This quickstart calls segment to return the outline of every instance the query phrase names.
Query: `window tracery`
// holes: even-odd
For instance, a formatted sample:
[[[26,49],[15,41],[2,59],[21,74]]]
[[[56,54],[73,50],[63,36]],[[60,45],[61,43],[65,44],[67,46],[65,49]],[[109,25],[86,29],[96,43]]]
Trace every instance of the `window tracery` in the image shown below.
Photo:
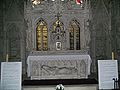
[[[80,29],[78,25],[77,21],[73,21],[71,22],[70,23],[69,32],[70,46],[70,50],[80,50]]]
[[[62,33],[64,30],[62,21],[61,23],[59,19],[58,20],[57,19],[55,23],[53,23],[53,31],[51,32],[56,33]]]
[[[43,51],[41,50],[46,51],[47,49],[47,27],[46,23],[42,20],[38,23],[37,22],[36,34],[36,38],[37,50],[39,51]]]

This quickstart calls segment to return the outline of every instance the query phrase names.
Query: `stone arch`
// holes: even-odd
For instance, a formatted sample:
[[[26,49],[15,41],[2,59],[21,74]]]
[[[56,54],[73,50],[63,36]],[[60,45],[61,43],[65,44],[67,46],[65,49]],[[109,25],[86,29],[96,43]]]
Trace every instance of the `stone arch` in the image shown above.
[[[53,28],[53,26],[57,20],[56,18],[55,20],[51,22],[50,27],[50,32]],[[59,20],[59,21],[61,24],[63,28],[64,31],[64,24],[62,20]]]
[[[32,64],[32,68],[33,66],[31,74],[33,76],[38,76],[39,74],[39,65],[37,61],[34,61]]]
[[[38,23],[41,21],[44,21],[46,24],[47,26],[47,22],[45,21],[48,21],[44,18],[40,18],[40,17],[36,19],[34,25],[34,27],[35,25],[34,30],[36,30],[37,24]]]
[[[80,63],[80,76],[82,77],[86,77],[86,66],[87,68],[85,61],[83,59]]]
[[[76,19],[72,19],[69,23],[69,28],[68,26],[69,31],[68,29],[69,33],[69,44],[70,48],[69,46],[70,50],[80,50],[81,49],[80,42],[80,24]]]
[[[41,18],[36,24],[36,50],[41,51],[47,51],[48,47],[48,31],[47,24],[44,20],[44,19]]]
[[[50,45],[51,50],[57,50],[56,47],[57,47],[57,43],[60,43],[62,47],[61,48],[60,50],[63,50],[65,46],[64,43],[65,45],[65,37],[66,39],[65,35],[64,24],[61,20],[55,19],[52,23],[50,27],[50,31],[49,29],[50,33],[50,41],[51,47]],[[58,23],[59,23],[59,24],[58,25]]]
[[[9,60],[12,61],[20,60],[20,47],[21,49],[20,44],[20,31],[18,27],[17,28],[16,24],[11,24],[9,27],[7,33],[6,31],[7,35],[7,40],[9,41],[6,42],[7,46],[7,50],[8,48],[7,52],[9,56]]]

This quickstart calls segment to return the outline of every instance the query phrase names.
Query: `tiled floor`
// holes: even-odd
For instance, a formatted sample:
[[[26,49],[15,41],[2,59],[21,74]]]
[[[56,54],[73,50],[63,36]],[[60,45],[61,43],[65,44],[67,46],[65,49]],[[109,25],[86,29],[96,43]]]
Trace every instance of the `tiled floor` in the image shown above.
[[[97,90],[97,84],[87,84],[85,85],[64,85],[65,89],[64,87],[64,90]],[[53,85],[48,86],[48,84],[46,87],[46,85],[42,86],[23,86],[23,90],[55,90],[55,87],[57,86]]]

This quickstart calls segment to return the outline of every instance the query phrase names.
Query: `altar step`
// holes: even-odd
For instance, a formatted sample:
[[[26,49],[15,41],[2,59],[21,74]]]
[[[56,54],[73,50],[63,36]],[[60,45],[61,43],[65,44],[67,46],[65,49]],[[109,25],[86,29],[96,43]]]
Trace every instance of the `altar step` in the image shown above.
[[[56,85],[61,84],[63,84],[65,88],[65,90],[97,90],[98,85],[98,81],[97,81],[94,79],[51,79],[47,80],[24,80],[22,84],[23,84],[23,90],[55,90]]]
[[[33,85],[31,86],[36,85],[34,86],[39,85],[56,85],[60,84],[67,85],[75,85],[88,84],[98,84],[98,81],[97,80],[88,78],[89,79],[52,79],[38,80],[24,80],[22,83],[23,86],[28,86]]]
[[[64,90],[97,90],[98,89],[98,85],[96,84],[85,84],[83,85],[64,85]],[[55,90],[56,85],[42,85],[40,86],[23,86],[23,90]]]

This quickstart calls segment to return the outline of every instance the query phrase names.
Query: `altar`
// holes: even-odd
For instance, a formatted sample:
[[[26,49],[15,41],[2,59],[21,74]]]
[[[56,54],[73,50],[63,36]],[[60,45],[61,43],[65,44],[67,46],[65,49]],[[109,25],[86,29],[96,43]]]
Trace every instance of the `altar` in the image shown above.
[[[27,61],[27,70],[28,78],[29,76],[31,80],[35,80],[48,79],[77,79],[88,78],[88,76],[90,73],[91,59],[89,55],[72,55],[68,54],[70,55],[38,55],[34,56],[36,55],[31,56],[33,55],[28,56]]]

